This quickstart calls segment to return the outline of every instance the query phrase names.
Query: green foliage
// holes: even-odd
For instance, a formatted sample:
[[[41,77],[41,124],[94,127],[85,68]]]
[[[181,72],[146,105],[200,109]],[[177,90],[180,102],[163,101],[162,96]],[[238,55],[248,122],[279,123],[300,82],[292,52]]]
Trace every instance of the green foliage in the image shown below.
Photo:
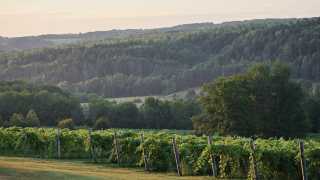
[[[39,127],[40,125],[40,121],[35,111],[34,110],[30,110],[27,114],[25,120],[28,127]]]
[[[157,134],[149,137],[144,140],[143,146],[146,150],[146,152],[147,160],[150,165],[151,169],[159,171],[163,171],[171,169],[175,168],[174,167],[174,161],[172,148],[171,141],[170,137],[169,137],[164,134]]]
[[[146,99],[144,103],[138,108],[135,104],[131,103],[117,103],[104,100],[96,100],[89,103],[89,115],[88,122],[95,124],[99,118],[109,118],[108,127],[115,128],[136,128],[163,129],[191,129],[192,127],[191,117],[195,115],[200,113],[200,107],[196,102],[192,101],[175,100],[171,101],[162,101],[158,99],[150,97]]]
[[[314,133],[319,133],[320,131],[320,98],[319,94],[317,95],[310,95],[305,98],[303,105],[304,111],[306,112],[306,116],[307,120],[311,122],[312,126],[311,132]]]
[[[106,162],[110,162],[114,153],[113,145],[114,143],[114,137],[112,132],[108,131],[94,131],[91,136],[91,146],[93,150],[94,154],[94,159],[95,161]]]
[[[0,54],[0,80],[23,79],[28,79],[39,82],[58,85],[69,91],[80,91],[84,93],[95,93],[101,96],[114,97],[143,96],[157,94],[166,94],[199,86],[206,82],[210,82],[215,78],[222,75],[229,75],[245,71],[249,65],[259,62],[271,63],[269,61],[278,59],[292,65],[294,78],[316,82],[320,80],[318,70],[320,54],[319,26],[320,18],[279,20],[261,20],[216,24],[209,28],[196,28],[192,31],[184,31],[182,27],[172,30],[157,31],[150,34],[150,32],[135,37],[97,42],[81,44],[56,48],[51,48],[5,53]],[[41,69],[37,66],[41,62]],[[40,115],[38,109],[33,108]]]
[[[140,132],[129,130],[120,130],[116,132],[121,166],[142,167],[144,162],[142,152],[143,148],[151,171],[175,171],[175,162],[172,147],[172,137],[176,137],[179,152],[184,175],[207,175],[212,172],[210,166],[211,160],[209,154],[211,151],[218,167],[218,177],[226,179],[252,179],[252,155],[254,155],[257,163],[258,172],[261,179],[273,179],[277,180],[286,179],[300,179],[300,162],[298,146],[298,140],[270,139],[258,139],[255,141],[257,149],[253,152],[250,147],[250,139],[237,137],[213,137],[212,146],[207,146],[207,137],[199,137],[191,135],[176,135],[171,133],[157,132],[144,132],[144,142],[142,143],[140,137]],[[59,137],[61,144],[61,154],[62,158],[73,159],[84,159],[93,158],[96,162],[103,163],[117,163],[115,151],[115,130],[93,131],[90,138],[88,131],[83,129],[77,130],[73,130],[63,129]],[[15,128],[0,128],[0,155],[22,155],[28,157],[57,158],[57,151],[56,140],[57,138],[56,129],[32,128]],[[305,141],[305,155],[307,163],[308,175],[310,179],[319,179],[318,173],[320,161],[320,141],[310,139]]]
[[[118,148],[120,153],[119,152],[120,159],[120,163],[127,166],[132,166],[137,167],[135,166],[139,165],[141,159],[141,153],[139,150],[139,149],[141,142],[139,135],[137,133],[127,132],[120,132],[122,133],[118,136],[117,137]]]
[[[70,117],[69,119],[65,119],[60,121],[59,122],[57,126],[58,127],[64,129],[62,128],[74,129],[75,126],[73,121]]]
[[[49,86],[37,85],[18,81],[10,82],[0,81],[0,110],[1,114],[6,121],[10,121],[9,120],[13,113],[20,113],[26,115],[30,110],[34,110],[36,113],[43,126],[54,126],[57,124],[57,120],[67,117],[72,117],[75,121],[76,124],[80,124],[83,119],[79,101],[68,93],[64,92],[59,88],[53,86]]]
[[[164,101],[164,102],[154,98],[150,97],[151,98],[147,98],[141,108],[143,118],[147,126],[147,128],[163,129],[167,128],[170,124],[171,123],[170,120],[172,120],[172,112],[170,111],[170,107],[168,103]]]
[[[5,122],[2,116],[0,114],[0,127],[3,127],[5,124]]]
[[[84,130],[71,131],[68,129],[73,129],[73,124],[71,119],[67,119],[60,122],[64,122],[64,126],[60,127],[61,128],[69,128],[67,129],[62,129],[60,138],[61,144],[61,154],[62,158],[72,158],[70,159],[77,158],[89,158],[89,149],[88,143],[89,145],[88,138],[88,131]]]
[[[97,119],[94,125],[94,129],[99,130],[107,129],[111,127],[110,126],[111,124],[109,119],[105,117],[101,117]]]
[[[206,132],[212,132],[216,131],[222,134],[247,136],[278,137],[286,137],[303,136],[308,130],[310,124],[306,120],[302,105],[304,95],[300,86],[296,83],[289,81],[290,71],[284,64],[276,63],[270,66],[260,64],[252,67],[248,72],[240,75],[236,75],[225,78],[221,78],[214,82],[203,87],[204,94],[201,96],[200,101],[204,108],[204,115],[194,118],[194,125],[196,129]]]
[[[170,124],[170,128],[179,129],[184,129],[184,130],[188,129],[192,129],[192,122],[191,118],[201,113],[201,109],[199,104],[196,101],[192,100],[175,100],[173,101],[169,101],[170,110],[172,114],[172,119]]]
[[[190,118],[194,115],[200,112],[199,105],[191,101],[176,100],[171,102],[157,100],[157,106],[149,106],[148,101],[144,106],[139,108],[133,103],[117,103],[108,101],[101,98],[94,99],[88,103],[80,106],[79,100],[58,88],[51,86],[44,86],[21,82],[0,82],[0,113],[4,120],[4,127],[10,126],[9,120],[13,113],[18,113],[26,115],[25,124],[20,124],[20,126],[26,126],[30,127],[37,126],[56,126],[59,120],[69,117],[73,119],[76,126],[85,125],[93,127],[98,118],[102,117],[110,120],[108,127],[117,128],[157,128],[180,129],[191,129],[192,127]],[[152,111],[157,112],[154,117]],[[84,113],[86,116],[84,119]]]
[[[26,123],[24,118],[22,114],[18,113],[14,113],[10,118],[9,124],[12,126],[22,127],[26,127],[27,125],[27,123]]]
[[[96,100],[89,103],[90,110],[89,115],[90,113],[89,121],[95,123],[96,120],[100,118],[108,118],[109,122],[107,127],[120,128],[142,128],[142,124],[141,123],[139,110],[135,104],[131,103],[120,103],[118,104],[114,102],[110,102],[105,100]]]
[[[112,120],[113,127],[122,128],[141,128],[142,126],[140,119],[140,115],[139,110],[135,104],[131,103],[118,103],[120,104],[116,104],[114,108],[114,116]]]
[[[196,102],[192,101],[175,100],[171,101],[162,101],[151,97],[146,99],[144,103],[140,108],[141,113],[145,124],[144,128],[167,129],[191,129],[192,126],[191,117],[200,113],[200,108]]]

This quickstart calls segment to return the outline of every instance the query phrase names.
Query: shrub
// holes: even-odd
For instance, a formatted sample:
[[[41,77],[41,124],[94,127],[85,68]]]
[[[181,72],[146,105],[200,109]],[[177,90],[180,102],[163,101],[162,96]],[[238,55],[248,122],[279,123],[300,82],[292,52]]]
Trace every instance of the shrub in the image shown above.
[[[25,126],[27,125],[24,118],[22,114],[18,113],[14,113],[11,117],[9,123],[10,126],[27,127]]]
[[[40,125],[40,121],[35,111],[34,110],[30,110],[27,115],[26,118],[26,123],[28,127],[39,127]]]
[[[110,128],[110,120],[108,118],[104,117],[101,117],[97,119],[94,125],[94,129],[99,130],[103,129],[107,129]]]
[[[70,129],[74,129],[74,125],[75,127],[73,120],[70,118],[66,119],[63,120],[58,123],[58,127],[62,129],[66,128]]]

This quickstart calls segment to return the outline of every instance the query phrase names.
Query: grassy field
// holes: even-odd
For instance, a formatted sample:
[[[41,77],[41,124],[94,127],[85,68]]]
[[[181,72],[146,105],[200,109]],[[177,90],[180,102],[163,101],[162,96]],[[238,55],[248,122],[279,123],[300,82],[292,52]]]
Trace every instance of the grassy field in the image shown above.
[[[110,101],[114,101],[118,103],[130,102],[134,103],[138,106],[141,106],[145,100],[146,98],[151,97],[165,101],[165,100],[170,101],[174,100],[175,99],[188,99],[188,92],[190,91],[194,91],[196,95],[199,95],[201,90],[200,88],[189,88],[188,90],[182,91],[181,91],[167,95],[149,96],[138,96],[128,97],[110,98],[105,98]]]
[[[205,179],[212,179],[208,177],[178,177],[173,173],[147,173],[140,169],[120,168],[110,166],[106,165],[95,165],[87,162],[79,161],[72,161],[44,160],[29,158],[1,157],[0,158],[0,179],[3,180],[57,180],[55,179],[64,180],[101,180],[105,179],[112,180],[124,180],[128,179],[133,180],[141,180],[145,179],[156,180],[160,179],[173,180],[180,179],[178,180]]]

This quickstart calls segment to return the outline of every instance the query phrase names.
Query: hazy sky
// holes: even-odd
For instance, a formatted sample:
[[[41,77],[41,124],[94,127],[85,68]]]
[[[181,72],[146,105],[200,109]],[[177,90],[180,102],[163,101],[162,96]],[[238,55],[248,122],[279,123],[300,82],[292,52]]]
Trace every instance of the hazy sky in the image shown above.
[[[180,24],[200,22],[219,22],[237,20],[260,18],[277,18],[300,17],[309,17],[320,16],[320,0],[0,0],[0,36],[16,36],[33,35],[53,33],[75,33],[102,30],[136,28],[148,28],[170,26]]]

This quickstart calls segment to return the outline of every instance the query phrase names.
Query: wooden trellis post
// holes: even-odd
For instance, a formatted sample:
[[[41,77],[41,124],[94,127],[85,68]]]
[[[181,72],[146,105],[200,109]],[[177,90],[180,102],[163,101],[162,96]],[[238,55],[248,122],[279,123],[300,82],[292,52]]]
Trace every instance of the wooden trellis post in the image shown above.
[[[94,150],[93,151],[92,140],[92,128],[89,128],[89,134],[88,132],[89,136],[88,134],[89,142],[89,146],[90,154],[90,158],[94,161],[95,161]]]
[[[253,172],[254,170],[253,179],[255,180],[259,180],[259,177],[257,165],[255,157],[256,145],[252,139],[250,142],[250,145],[252,152],[251,156],[252,158]]]
[[[144,135],[145,134],[141,133],[141,138],[142,150],[144,163],[145,171],[149,171],[148,163],[147,158],[146,152],[144,146],[143,147],[144,139]]]
[[[176,142],[176,138],[175,136],[172,140],[173,150],[175,158],[177,172],[179,176],[182,176],[180,164],[180,160],[179,153]]]
[[[118,165],[120,165],[120,158],[118,146],[117,134],[118,133],[114,132],[114,144],[115,148],[114,146],[116,155]]]
[[[211,149],[209,149],[209,151],[211,162],[212,176],[215,177],[217,176],[217,169],[215,159],[213,155],[213,153]],[[208,136],[208,145],[210,148],[212,144],[212,140],[211,136]]]
[[[23,143],[25,147],[26,145],[28,138],[26,133],[24,131],[24,134]],[[27,149],[26,146],[23,151],[23,155],[26,156],[28,148]]]
[[[304,154],[304,143],[303,141],[299,141],[299,146],[300,158],[300,162],[301,170],[302,180],[306,180],[308,179],[307,177],[307,173],[306,162]]]
[[[61,131],[59,127],[56,132],[56,137],[57,151],[57,156],[59,160],[61,157],[61,140],[60,142]]]

